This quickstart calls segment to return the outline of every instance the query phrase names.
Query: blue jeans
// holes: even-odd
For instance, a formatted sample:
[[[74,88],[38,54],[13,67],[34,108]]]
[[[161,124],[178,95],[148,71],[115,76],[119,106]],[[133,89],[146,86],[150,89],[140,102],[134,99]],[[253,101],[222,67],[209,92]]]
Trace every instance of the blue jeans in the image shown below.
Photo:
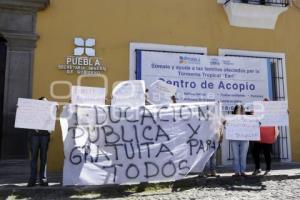
[[[231,144],[233,155],[233,164],[234,172],[237,173],[245,173],[246,169],[247,155],[249,145],[249,141],[231,140]]]
[[[36,134],[32,134],[31,139],[31,144],[30,148],[31,154],[31,170],[30,181],[32,182],[36,182],[37,176],[37,167],[38,157],[40,157],[40,165],[39,178],[40,182],[45,181],[47,181],[47,172],[46,168],[47,160],[47,155],[48,147],[50,139],[50,134],[39,134],[41,135]]]

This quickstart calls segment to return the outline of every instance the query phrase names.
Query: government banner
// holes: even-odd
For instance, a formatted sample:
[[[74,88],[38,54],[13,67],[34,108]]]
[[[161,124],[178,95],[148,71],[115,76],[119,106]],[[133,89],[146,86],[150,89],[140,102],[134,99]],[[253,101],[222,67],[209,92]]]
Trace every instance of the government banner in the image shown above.
[[[196,54],[169,52],[158,52],[143,50],[137,51],[137,79],[144,80],[147,88],[155,81],[160,80],[164,82],[177,87],[177,102],[222,101],[223,110],[227,111],[231,111],[236,104],[241,103],[245,104],[250,102],[262,100],[266,97],[270,97],[271,91],[271,81],[270,64],[266,58],[253,58],[222,56],[211,56]]]
[[[136,184],[142,182],[159,182],[172,181],[184,178],[190,171],[197,167],[197,171],[202,171],[206,163],[217,148],[219,137],[218,133],[220,124],[220,107],[218,103],[212,102],[208,103],[176,104],[165,106],[154,105],[138,107],[126,107],[96,106],[90,107],[86,106],[72,105],[65,106],[60,119],[63,137],[64,149],[64,156],[63,185],[93,185],[116,184]]]

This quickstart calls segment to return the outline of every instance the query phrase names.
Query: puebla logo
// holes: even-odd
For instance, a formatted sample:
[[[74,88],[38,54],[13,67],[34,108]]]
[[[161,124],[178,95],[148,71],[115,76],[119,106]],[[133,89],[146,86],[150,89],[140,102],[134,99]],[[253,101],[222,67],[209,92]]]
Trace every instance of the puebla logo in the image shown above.
[[[103,71],[106,71],[106,67],[101,62],[102,58],[96,57],[96,52],[95,48],[96,44],[96,40],[93,38],[89,38],[85,39],[80,37],[76,37],[75,39],[74,37],[74,45],[75,47],[73,51],[73,56],[67,56],[66,59],[65,64],[59,64],[58,69],[67,71],[66,72],[66,73],[71,74],[99,74]]]

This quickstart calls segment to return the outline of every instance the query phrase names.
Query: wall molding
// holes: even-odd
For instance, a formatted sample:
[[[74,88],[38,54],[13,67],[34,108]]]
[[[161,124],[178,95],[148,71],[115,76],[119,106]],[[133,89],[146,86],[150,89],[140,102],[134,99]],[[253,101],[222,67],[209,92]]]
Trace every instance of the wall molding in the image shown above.
[[[17,10],[29,11],[36,12],[47,8],[50,4],[50,0],[0,0],[0,8],[6,9]]]

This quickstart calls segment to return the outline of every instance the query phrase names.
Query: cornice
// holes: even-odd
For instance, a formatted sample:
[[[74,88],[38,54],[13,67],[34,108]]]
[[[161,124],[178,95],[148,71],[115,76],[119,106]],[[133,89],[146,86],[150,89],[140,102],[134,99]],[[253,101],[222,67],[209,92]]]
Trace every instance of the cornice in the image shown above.
[[[45,9],[49,6],[50,2],[50,0],[0,0],[0,8],[5,9],[10,9],[24,11],[38,12],[39,11]]]

